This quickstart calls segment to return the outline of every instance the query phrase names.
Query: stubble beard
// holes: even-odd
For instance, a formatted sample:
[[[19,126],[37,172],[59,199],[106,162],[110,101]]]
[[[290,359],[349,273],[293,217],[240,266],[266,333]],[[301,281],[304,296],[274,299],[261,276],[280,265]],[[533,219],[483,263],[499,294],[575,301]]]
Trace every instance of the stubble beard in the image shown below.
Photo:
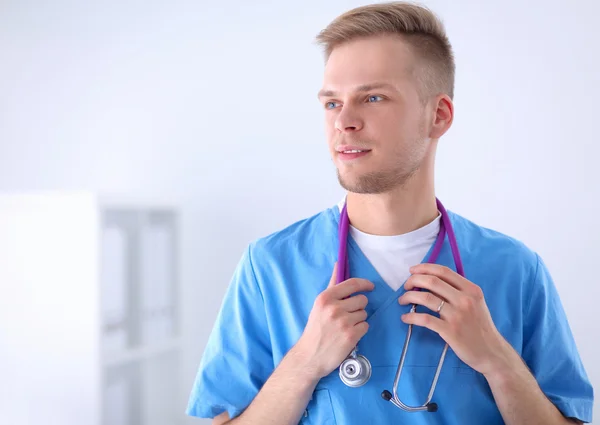
[[[372,172],[359,176],[351,182],[341,176],[338,168],[337,175],[340,185],[347,191],[360,194],[379,194],[389,192],[400,187],[405,187],[419,169],[419,165],[415,165],[407,170],[401,168],[385,171]]]

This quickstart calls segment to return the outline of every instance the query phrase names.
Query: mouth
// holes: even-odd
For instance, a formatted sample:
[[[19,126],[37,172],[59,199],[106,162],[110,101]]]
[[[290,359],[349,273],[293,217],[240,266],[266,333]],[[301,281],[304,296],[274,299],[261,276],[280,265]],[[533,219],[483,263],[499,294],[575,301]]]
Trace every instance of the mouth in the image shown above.
[[[356,149],[352,148],[354,149],[349,149],[339,150],[338,153],[338,157],[342,160],[346,160],[344,161],[351,160],[361,158],[367,155],[372,151],[368,149]]]
[[[356,153],[367,152],[370,150],[366,149],[348,149],[339,151],[341,153]]]

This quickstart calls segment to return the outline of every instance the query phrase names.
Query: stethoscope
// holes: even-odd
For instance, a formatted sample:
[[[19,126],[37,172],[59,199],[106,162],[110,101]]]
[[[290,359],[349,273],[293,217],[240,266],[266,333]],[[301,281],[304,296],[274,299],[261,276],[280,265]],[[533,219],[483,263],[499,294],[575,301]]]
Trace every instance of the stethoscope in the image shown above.
[[[385,389],[381,395],[386,401],[390,401],[397,407],[409,412],[423,411],[434,412],[438,409],[437,404],[431,402],[448,348],[448,344],[446,343],[441,355],[427,398],[424,404],[414,407],[404,404],[398,397],[397,390],[412,332],[412,325],[409,325],[394,381],[393,388],[393,394]],[[357,345],[339,367],[339,376],[343,383],[350,387],[359,387],[365,384],[371,378],[372,367],[368,359],[359,353]],[[447,233],[457,273],[464,277],[464,271],[454,232],[448,214],[441,202],[436,198],[437,207],[441,214],[440,229],[430,256],[427,262],[432,263],[436,262],[440,253]],[[337,280],[337,284],[349,279],[349,262],[347,254],[347,241],[349,229],[349,220],[345,202],[340,215],[338,232],[339,240]],[[415,312],[417,305],[413,303],[410,312]]]

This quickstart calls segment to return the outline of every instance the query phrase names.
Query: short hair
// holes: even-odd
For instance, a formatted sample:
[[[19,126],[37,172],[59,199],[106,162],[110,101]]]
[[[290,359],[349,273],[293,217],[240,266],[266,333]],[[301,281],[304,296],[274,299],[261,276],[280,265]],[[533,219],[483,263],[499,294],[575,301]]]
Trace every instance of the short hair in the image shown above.
[[[390,34],[399,36],[407,42],[419,62],[416,74],[419,85],[418,90],[423,102],[430,96],[445,93],[453,100],[454,94],[455,65],[453,52],[442,21],[431,10],[424,6],[409,2],[400,1],[374,4],[358,7],[348,11],[339,16],[317,35],[316,42],[324,47],[325,62],[329,59],[330,54],[337,46],[355,39]]]

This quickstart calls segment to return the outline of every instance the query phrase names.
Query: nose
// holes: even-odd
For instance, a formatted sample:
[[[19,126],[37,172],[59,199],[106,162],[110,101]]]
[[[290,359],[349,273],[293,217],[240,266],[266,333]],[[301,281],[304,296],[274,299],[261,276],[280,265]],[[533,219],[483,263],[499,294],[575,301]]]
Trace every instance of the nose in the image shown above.
[[[352,132],[361,130],[363,127],[363,122],[359,115],[350,107],[344,105],[336,118],[335,122],[335,126],[338,131],[343,132]]]

